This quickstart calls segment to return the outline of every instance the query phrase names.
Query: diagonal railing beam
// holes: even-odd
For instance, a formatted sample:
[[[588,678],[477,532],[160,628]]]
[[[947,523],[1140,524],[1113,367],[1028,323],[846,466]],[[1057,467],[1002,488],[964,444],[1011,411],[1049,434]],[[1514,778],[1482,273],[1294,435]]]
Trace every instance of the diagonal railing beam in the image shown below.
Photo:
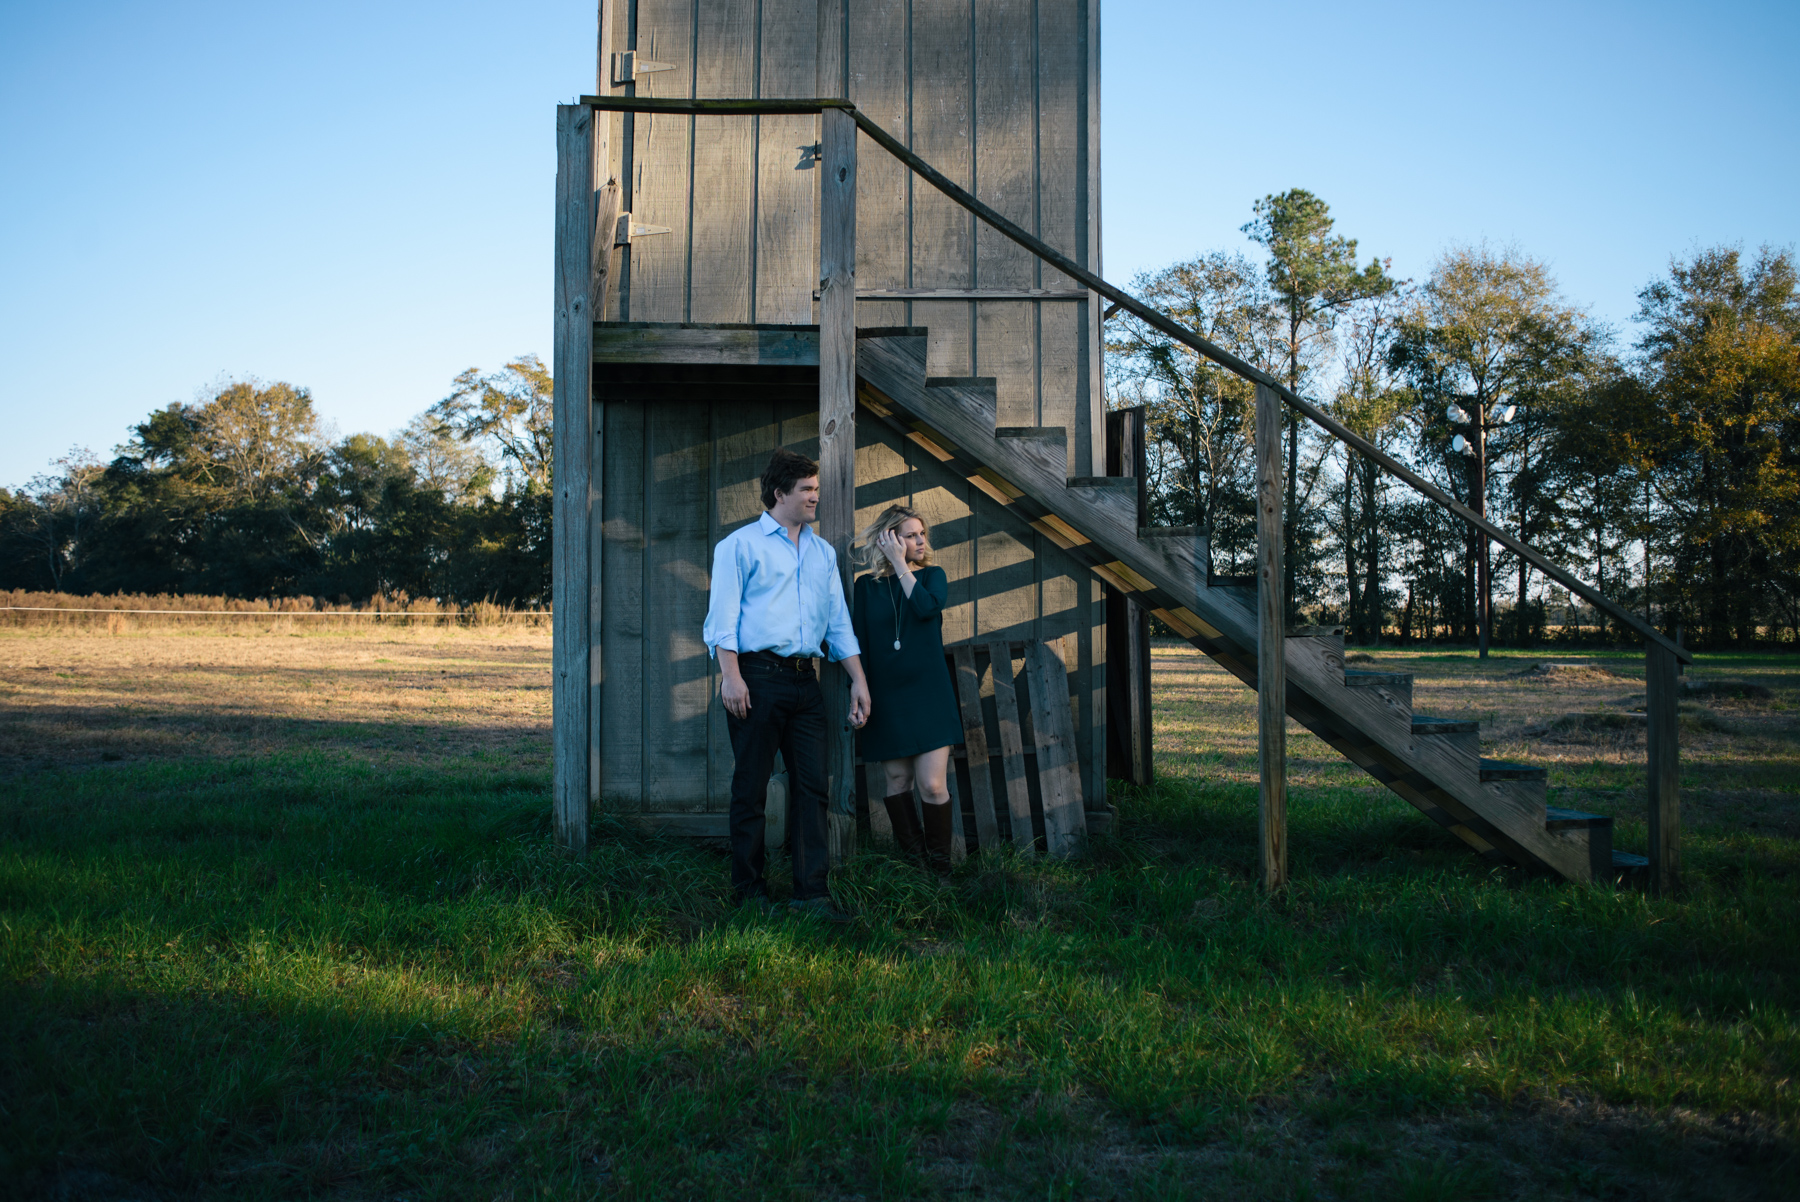
[[[1003,235],[1163,333],[1231,371],[1275,392],[1292,408],[1417,491],[1491,537],[1549,577],[1684,662],[1692,662],[1690,655],[1638,616],[1608,598],[1515,537],[1475,513],[1282,384],[1278,379],[1186,328],[1075,262],[962,189],[857,109],[850,114],[864,133],[929,183]]]

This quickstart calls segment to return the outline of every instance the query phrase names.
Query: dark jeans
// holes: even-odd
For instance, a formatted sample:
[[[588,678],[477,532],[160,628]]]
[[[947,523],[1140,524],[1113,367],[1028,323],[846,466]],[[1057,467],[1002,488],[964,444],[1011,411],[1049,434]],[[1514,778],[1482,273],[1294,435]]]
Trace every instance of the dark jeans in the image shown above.
[[[726,713],[735,759],[730,802],[731,884],[737,896],[766,895],[765,813],[767,788],[776,751],[781,753],[788,777],[790,842],[793,863],[794,899],[801,900],[827,896],[826,723],[822,693],[816,674],[745,655],[738,662],[750,695],[751,709],[743,720]]]

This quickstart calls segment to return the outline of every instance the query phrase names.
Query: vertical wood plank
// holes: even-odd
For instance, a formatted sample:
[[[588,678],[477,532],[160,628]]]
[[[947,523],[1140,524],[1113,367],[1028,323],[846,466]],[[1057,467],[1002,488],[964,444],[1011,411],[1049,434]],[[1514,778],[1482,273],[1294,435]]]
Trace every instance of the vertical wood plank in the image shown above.
[[[813,96],[824,98],[843,98],[847,96],[846,70],[849,47],[846,42],[846,6],[850,0],[816,0],[817,25],[816,60]],[[770,91],[770,95],[784,94]]]
[[[992,674],[1001,757],[1014,844],[1022,852],[1030,853],[1036,849],[1024,763],[1024,749],[1011,652],[1006,642],[996,641],[987,645]]]
[[[595,192],[593,115],[585,106],[557,106],[557,132],[553,432],[553,797],[555,842],[566,855],[584,854],[588,834],[590,705],[588,554],[589,550],[592,398],[592,319],[590,297]]]
[[[1030,231],[1037,232],[1037,132],[1034,0],[985,0],[973,8],[975,75],[973,106],[974,179],[978,198]],[[1056,424],[1040,411],[1038,387],[1038,305],[1030,302],[986,301],[973,305],[976,331],[974,375],[995,377],[998,424],[1017,426]],[[1035,286],[1037,258],[980,222],[975,224],[973,281],[976,287],[1026,289]]]
[[[1077,196],[1076,224],[1082,233],[1078,261],[1098,274],[1103,274],[1101,226],[1101,28],[1099,0],[1080,0],[1076,7],[1083,26],[1079,40],[1082,59],[1081,83],[1072,120],[1077,128],[1077,159],[1081,180]],[[1103,416],[1105,405],[1103,337],[1103,299],[1091,290],[1087,302],[1080,306],[1080,339],[1082,361],[1083,411],[1091,415],[1093,462],[1098,462],[1104,433]]]
[[[954,675],[966,750],[978,848],[983,851],[992,851],[999,845],[998,822],[993,793],[989,750],[980,693],[980,683],[973,647],[960,644],[953,649]]]
[[[1067,856],[1079,850],[1086,832],[1078,752],[1072,720],[1067,670],[1057,643],[1034,640],[1027,642],[1025,653],[1039,781],[1044,813],[1047,849],[1051,856]]]
[[[1650,870],[1655,891],[1666,896],[1679,889],[1680,863],[1679,759],[1678,742],[1678,662],[1673,654],[1660,646],[1650,645],[1647,649],[1647,740],[1649,803],[1648,817]]]
[[[951,837],[950,860],[953,865],[963,863],[967,857],[967,849],[964,808],[965,787],[959,776],[958,762],[953,755],[948,763],[946,781],[949,797],[947,804],[951,807]]]
[[[1256,389],[1255,434],[1258,498],[1258,632],[1259,840],[1265,889],[1275,891],[1287,883],[1287,848],[1285,776],[1285,625],[1282,596],[1283,538],[1282,532],[1283,466],[1280,447],[1281,403],[1274,391],[1260,385]]]
[[[907,6],[889,3],[860,3],[849,6],[846,91],[820,91],[821,96],[847,95],[861,110],[904,143],[910,144]],[[857,278],[863,290],[910,287],[910,199],[913,184],[911,172],[891,156],[880,151],[864,156],[859,164],[858,212],[861,219],[857,249]],[[903,302],[862,302],[858,307],[859,326],[896,326],[908,324],[908,306]]]
[[[603,668],[601,713],[608,719],[600,724],[601,794],[608,802],[634,812],[643,806],[644,714],[644,524],[645,405],[627,402],[603,405],[600,415],[606,424],[601,573],[605,588],[601,651]]]
[[[869,818],[871,841],[879,846],[892,847],[895,841],[891,819],[885,806],[886,788],[885,773],[880,762],[871,762],[862,766],[869,803]]]
[[[588,734],[588,765],[587,786],[590,811],[601,800],[605,678],[604,520],[606,476],[605,413],[602,384],[592,380],[594,398],[590,410],[591,432],[587,544],[588,570],[587,592],[588,596],[589,706],[586,726]],[[605,294],[590,289],[590,302]]]
[[[701,636],[708,600],[711,433],[709,402],[679,401],[649,405],[646,495],[645,646],[645,808],[655,812],[695,812],[709,808],[709,716],[712,666]]]
[[[1098,252],[1097,227],[1090,233],[1084,224],[1088,163],[1083,159],[1084,134],[1097,127],[1089,123],[1085,82],[1088,5],[1070,2],[1039,5],[1036,72],[1037,198],[1039,236],[1088,266]],[[1090,303],[1036,305],[1040,334],[1040,415],[1037,424],[1064,427],[1068,432],[1069,471],[1073,475],[1099,474],[1104,435],[1098,340],[1094,328],[1099,310]],[[1034,260],[1039,287],[1064,288],[1078,285]]]
[[[817,121],[810,114],[757,117],[756,277],[752,320],[762,324],[812,324],[816,253]],[[824,12],[835,0],[762,0],[758,95],[764,97],[797,96],[838,96],[838,90],[821,90],[818,75],[822,16],[842,24],[840,14]]]
[[[725,323],[750,321],[754,270],[752,239],[755,222],[754,190],[756,180],[755,117],[714,115],[694,117],[692,210],[688,275],[688,321]],[[756,83],[757,0],[707,0],[696,26],[694,93],[697,97],[745,97],[753,95]]]
[[[688,320],[687,307],[692,117],[673,114],[638,114],[633,118],[631,204],[634,223],[668,227],[670,232],[633,238],[630,249],[630,321],[679,322]],[[637,0],[637,51],[647,59],[671,63],[673,70],[643,75],[636,84],[636,95],[651,97],[692,97],[693,83],[693,0]]]
[[[960,186],[974,189],[973,54],[969,0],[912,0],[911,148]],[[913,183],[910,234],[913,288],[968,288],[974,285],[974,220],[970,214],[931,187]],[[974,373],[973,305],[960,301],[931,301],[912,304],[912,324],[929,327],[928,374],[963,377]]]
[[[836,553],[846,596],[850,595],[850,547],[855,516],[856,431],[855,262],[857,135],[853,119],[841,109],[821,113],[820,286],[820,366],[819,371],[820,531]],[[849,724],[847,675],[834,664],[824,674],[827,713],[829,813],[833,845],[841,857],[854,844],[854,804],[851,792],[855,740]]]
[[[605,320],[609,295],[616,288],[615,267],[619,256],[614,246],[617,220],[620,210],[620,190],[616,181],[609,181],[599,189],[595,205],[595,217],[591,248],[590,310],[594,321]],[[601,124],[613,119],[611,114],[595,113],[595,122]]]

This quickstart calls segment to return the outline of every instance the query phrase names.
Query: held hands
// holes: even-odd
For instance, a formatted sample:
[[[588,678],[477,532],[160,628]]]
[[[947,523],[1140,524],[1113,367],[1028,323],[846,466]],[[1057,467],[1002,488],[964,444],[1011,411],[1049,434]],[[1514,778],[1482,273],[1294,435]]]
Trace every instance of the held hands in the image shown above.
[[[850,721],[853,727],[860,729],[866,724],[872,707],[871,696],[865,679],[859,677],[852,679],[850,691]]]

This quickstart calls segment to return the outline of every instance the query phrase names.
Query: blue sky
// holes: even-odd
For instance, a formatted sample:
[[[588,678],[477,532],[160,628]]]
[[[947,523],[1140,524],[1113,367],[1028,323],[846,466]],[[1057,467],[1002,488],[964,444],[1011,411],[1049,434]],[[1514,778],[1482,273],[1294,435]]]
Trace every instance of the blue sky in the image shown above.
[[[0,0],[0,415],[0,485],[20,485],[75,443],[107,455],[141,416],[229,374],[304,384],[339,430],[388,432],[443,395],[454,373],[532,351],[549,358],[553,104],[593,88],[593,0],[515,0],[511,3],[40,3]],[[1486,238],[1548,261],[1571,299],[1625,328],[1638,290],[1676,255],[1719,242],[1792,244],[1800,239],[1800,4],[1217,5],[1105,0],[1104,37],[1105,274],[1116,280],[1212,248],[1240,248],[1254,197],[1300,185],[1328,199],[1342,231],[1416,278],[1447,245]]]

